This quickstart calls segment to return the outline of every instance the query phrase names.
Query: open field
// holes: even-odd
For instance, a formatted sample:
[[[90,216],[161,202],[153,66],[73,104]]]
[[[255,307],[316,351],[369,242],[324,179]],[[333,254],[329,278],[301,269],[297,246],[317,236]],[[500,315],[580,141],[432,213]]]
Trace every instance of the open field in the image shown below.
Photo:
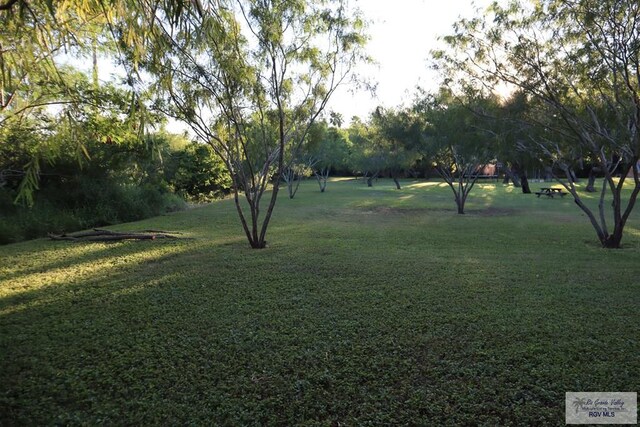
[[[282,191],[268,236],[268,250],[249,250],[231,200],[113,228],[119,230],[161,229],[182,232],[189,240],[89,244],[39,240],[0,247],[0,424],[65,424],[350,425],[564,425],[564,395],[566,391],[639,391],[640,377],[640,207],[632,215],[621,250],[602,250],[586,218],[570,199],[539,199],[500,184],[482,183],[471,192],[466,215],[456,215],[452,192],[440,182],[405,181],[403,190],[394,190],[390,181],[380,180],[372,189],[350,179],[331,183],[322,195],[314,182],[305,182],[293,201]]]

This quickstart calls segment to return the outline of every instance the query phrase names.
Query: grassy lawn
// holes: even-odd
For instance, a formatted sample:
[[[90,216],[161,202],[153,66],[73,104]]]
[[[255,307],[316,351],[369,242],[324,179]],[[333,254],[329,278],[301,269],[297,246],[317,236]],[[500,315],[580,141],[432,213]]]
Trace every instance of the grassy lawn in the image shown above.
[[[323,195],[314,182],[304,183],[293,201],[282,191],[268,236],[268,250],[249,250],[231,200],[114,228],[136,230],[151,228],[182,232],[189,240],[112,243],[75,243],[40,240],[0,247],[0,424],[63,424],[370,425],[564,425],[564,392],[569,391],[637,391],[640,383],[640,207],[632,214],[621,250],[602,250],[588,221],[570,199],[540,199],[501,184],[483,183],[471,192],[466,215],[456,215],[452,192],[439,182],[406,181],[400,192],[383,179],[372,188],[352,180],[332,181]]]

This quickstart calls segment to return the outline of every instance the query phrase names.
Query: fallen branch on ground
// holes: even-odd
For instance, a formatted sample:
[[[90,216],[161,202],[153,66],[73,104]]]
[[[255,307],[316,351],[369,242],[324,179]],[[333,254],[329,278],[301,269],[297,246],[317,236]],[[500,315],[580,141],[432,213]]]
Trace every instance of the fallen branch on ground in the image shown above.
[[[50,239],[59,241],[61,240],[81,242],[82,241],[91,241],[95,242],[108,241],[137,240],[173,239],[177,239],[180,238],[172,234],[182,234],[177,232],[167,232],[159,230],[151,230],[137,231],[121,232],[103,229],[92,229],[94,230],[84,231],[68,234],[55,235],[50,233],[49,236]]]

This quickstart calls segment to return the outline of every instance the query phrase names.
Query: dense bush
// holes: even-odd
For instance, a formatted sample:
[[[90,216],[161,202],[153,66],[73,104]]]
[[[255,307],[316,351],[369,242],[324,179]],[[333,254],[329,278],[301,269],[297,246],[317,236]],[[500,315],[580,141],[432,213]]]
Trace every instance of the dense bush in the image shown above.
[[[110,181],[84,183],[68,192],[61,189],[43,191],[37,195],[33,206],[14,205],[9,192],[5,189],[0,189],[0,245],[41,237],[51,233],[59,233],[132,221],[183,209],[186,205],[183,199],[173,193],[163,193],[152,187],[143,187],[127,186]]]
[[[221,197],[228,193],[230,181],[224,167],[207,146],[192,143],[183,137],[162,133],[141,138],[121,132],[104,137],[94,134],[78,136],[63,125],[59,125],[51,135],[28,128],[5,129],[0,135],[5,143],[0,145],[0,206],[0,245],[44,236],[48,233],[59,233],[132,221],[182,209],[186,206],[185,200],[201,202]],[[29,182],[30,168],[35,171],[37,181]],[[31,185],[25,191],[25,183]]]
[[[186,200],[196,202],[205,202],[220,198],[229,193],[231,186],[231,179],[223,164],[215,155],[209,146],[195,143],[191,143],[182,150],[173,152],[170,160],[165,167],[165,179],[171,186],[174,191]]]

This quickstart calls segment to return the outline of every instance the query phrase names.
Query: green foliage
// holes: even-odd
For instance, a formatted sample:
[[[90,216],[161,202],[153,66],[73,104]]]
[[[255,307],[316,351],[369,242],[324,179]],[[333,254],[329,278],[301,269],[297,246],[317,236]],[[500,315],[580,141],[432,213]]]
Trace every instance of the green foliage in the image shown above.
[[[2,179],[0,190],[3,207],[0,215],[2,222],[7,224],[0,232],[0,242],[5,243],[42,236],[50,232],[63,232],[135,220],[184,208],[184,201],[173,193],[194,201],[208,201],[222,196],[228,192],[230,181],[221,164],[208,147],[190,143],[183,138],[163,133],[149,135],[143,140],[139,140],[136,133],[132,133],[127,124],[105,115],[88,115],[81,121],[66,121],[59,123],[55,133],[49,134],[33,128],[15,127],[4,129],[5,144],[0,145],[0,168]],[[21,194],[31,195],[30,203],[14,206],[9,200]],[[26,193],[22,190],[30,176],[37,172],[39,176],[33,181],[39,186]],[[81,143],[87,152],[80,164],[77,159],[77,145]],[[44,157],[49,161],[38,161]]]
[[[12,194],[5,189],[0,189],[0,244],[6,244],[45,236],[49,233],[61,233],[137,220],[184,209],[185,203],[181,198],[169,193],[163,193],[155,187],[147,185],[141,187],[121,184],[105,178],[99,179],[79,176],[74,179],[65,180],[64,184],[49,182],[43,188],[42,195],[37,195],[31,208],[10,203]]]
[[[173,152],[170,160],[166,166],[165,178],[175,192],[188,200],[196,202],[208,202],[222,197],[231,191],[231,179],[223,164],[208,145],[190,143],[181,150]]]
[[[405,109],[401,110],[385,109],[379,106],[371,116],[371,123],[376,135],[376,142],[381,152],[383,152],[386,160],[385,168],[393,178],[398,178],[413,166],[418,159],[418,152],[417,148],[423,136],[421,132],[420,122],[411,110]]]
[[[349,160],[353,173],[366,175],[379,173],[385,166],[386,157],[381,146],[377,143],[375,131],[368,124],[361,121],[361,120],[353,120],[348,130],[349,139],[352,143]]]
[[[303,148],[303,152],[302,157],[308,157],[312,159],[316,170],[328,168],[330,169],[345,170],[347,166],[350,144],[348,132],[337,127],[328,125],[325,121],[317,121],[310,130],[307,142]]]
[[[454,33],[444,39],[448,49],[435,53],[435,65],[443,74],[445,83],[458,94],[486,91],[502,83],[518,90],[517,96],[524,96],[531,114],[521,117],[534,130],[526,133],[529,143],[524,147],[567,179],[565,187],[589,219],[604,247],[617,248],[621,239],[626,222],[640,194],[640,175],[633,173],[634,190],[625,201],[621,196],[626,179],[625,171],[620,180],[615,179],[620,165],[624,171],[633,170],[640,158],[640,83],[637,77],[640,73],[640,31],[637,23],[640,19],[640,4],[634,0],[597,1],[591,0],[553,0],[544,2],[511,2],[506,7],[495,2],[482,17],[460,21],[454,27]],[[593,161],[606,177],[598,213],[589,209],[573,184],[571,167],[585,159]],[[611,192],[613,199],[610,211],[604,207],[605,192]]]
[[[467,216],[455,215],[449,190],[442,181],[404,181],[401,193],[386,185],[368,189],[351,180],[331,182],[332,191],[320,195],[312,182],[301,183],[302,198],[282,200],[274,218],[270,251],[251,251],[238,233],[233,200],[117,227],[126,230],[157,229],[180,231],[191,240],[80,244],[41,240],[0,247],[0,425],[78,424],[365,425],[563,425],[565,412],[564,399],[566,390],[635,390],[640,382],[640,343],[637,334],[640,300],[637,266],[640,261],[640,235],[630,233],[621,251],[604,251],[585,237],[591,233],[570,200],[544,199],[523,195],[511,186],[480,184],[470,198]],[[635,211],[628,226],[640,230],[640,218]]]
[[[4,183],[8,175],[23,177],[16,197],[18,201],[32,206],[42,170],[45,166],[61,159],[65,162],[68,153],[59,151],[63,144],[66,150],[70,145],[53,139],[51,135],[62,135],[75,141],[75,155],[80,167],[89,156],[89,145],[102,138],[110,143],[127,143],[135,134],[139,140],[144,136],[149,124],[158,125],[162,120],[148,110],[147,93],[148,85],[135,86],[133,76],[136,72],[150,28],[144,16],[162,9],[166,18],[174,19],[182,11],[171,6],[173,2],[158,1],[144,2],[124,0],[115,0],[106,5],[101,2],[80,0],[31,2],[22,0],[5,1],[0,13],[0,143],[14,144],[7,135],[16,137],[16,126],[37,141],[29,141],[29,150],[20,152],[29,155],[8,173],[4,168],[10,163],[3,159],[0,183]],[[100,52],[121,62],[120,67],[128,76],[125,90],[98,82],[97,57]],[[94,65],[91,81],[66,63],[72,58],[81,61],[92,57]],[[8,148],[1,148],[5,155]],[[47,135],[46,142],[41,135]]]
[[[150,113],[150,93],[155,96],[154,109],[189,123],[200,142],[209,144],[225,166],[237,199],[241,190],[252,208],[245,214],[251,223],[251,233],[240,205],[241,222],[253,247],[264,247],[266,229],[276,200],[278,184],[263,218],[258,217],[261,198],[273,178],[283,172],[285,151],[296,152],[337,86],[349,77],[355,63],[366,59],[362,51],[366,38],[363,33],[364,25],[357,11],[347,10],[347,1],[235,1],[195,2],[114,0],[107,3],[81,0],[34,2],[18,0],[3,4],[0,14],[0,130],[9,121],[38,116],[36,122],[44,122],[49,105],[64,106],[64,111],[53,121],[77,121],[83,124],[82,138],[75,138],[79,163],[94,169],[126,172],[127,185],[151,184],[164,191],[154,158],[145,159],[137,143],[159,120]],[[72,70],[59,64],[60,52],[86,59],[91,52],[94,62],[100,49],[113,57],[126,74],[127,91],[118,108],[111,108],[98,79],[95,64],[91,84],[78,78]],[[198,166],[176,165],[176,189],[192,199],[216,197],[219,187],[227,187],[217,162],[206,165],[205,153],[196,150],[191,156],[198,159]],[[54,157],[46,158],[38,150],[22,167],[23,178],[18,197],[27,205],[32,205],[43,163],[61,160]],[[90,146],[103,137],[111,144],[128,148],[134,159],[123,158],[122,151],[98,150],[106,156],[96,160],[89,159]],[[147,70],[149,79],[141,82],[139,69]],[[213,177],[203,177],[205,167],[212,167]],[[124,134],[113,131],[122,125],[130,128]],[[150,152],[162,156],[161,150],[151,147]],[[200,183],[194,182],[194,175],[199,175]]]
[[[111,34],[107,25],[104,6],[97,2],[80,0],[60,1],[44,1],[34,2],[19,0],[14,2],[6,9],[0,11],[0,39],[2,43],[0,50],[0,129],[11,121],[19,120],[39,114],[46,107],[52,105],[75,105],[92,103],[94,99],[85,97],[87,88],[75,85],[73,74],[69,72],[69,68],[60,65],[59,58],[64,54],[75,56],[85,56],[94,49],[106,50],[113,47],[109,42]],[[109,13],[122,13],[125,1],[111,1],[109,7]]]
[[[473,162],[480,164],[486,163],[495,156],[494,138],[486,121],[487,109],[495,105],[490,98],[475,96],[464,99],[455,96],[444,87],[437,95],[425,94],[414,104],[414,110],[419,114],[422,125],[422,134],[418,148],[426,158],[432,159],[435,163],[448,167],[454,163],[453,151],[459,156],[468,159],[465,163]]]
[[[492,99],[481,96],[470,96],[464,99],[454,97],[449,90],[443,88],[438,95],[429,95],[417,101],[413,111],[419,112],[423,126],[423,133],[419,148],[425,157],[432,161],[437,171],[447,183],[453,191],[459,214],[463,214],[467,197],[473,188],[482,168],[492,160],[494,155],[491,132],[485,128],[485,114],[482,110],[495,105]]]
[[[208,143],[224,163],[233,182],[232,186],[242,227],[251,247],[264,249],[267,229],[277,199],[280,176],[293,164],[315,121],[319,117],[337,86],[350,77],[354,65],[365,58],[362,50],[365,40],[362,22],[357,11],[348,10],[345,0],[311,1],[251,1],[241,0],[227,5],[216,3],[202,9],[193,3],[175,22],[168,22],[154,12],[147,18],[154,31],[144,63],[145,67],[153,77],[157,96],[156,107],[189,125],[202,143]],[[275,186],[265,209],[261,207],[263,195],[270,185]],[[241,190],[249,208],[239,203]]]
[[[396,180],[401,177],[409,173],[420,158],[419,147],[423,137],[423,128],[422,123],[413,111],[406,109],[386,109],[378,106],[371,114],[367,122],[363,122],[359,119],[352,119],[352,123],[348,130],[349,139],[351,143],[349,160],[353,172],[357,174],[370,175],[386,174]],[[396,181],[396,185],[400,184]]]

